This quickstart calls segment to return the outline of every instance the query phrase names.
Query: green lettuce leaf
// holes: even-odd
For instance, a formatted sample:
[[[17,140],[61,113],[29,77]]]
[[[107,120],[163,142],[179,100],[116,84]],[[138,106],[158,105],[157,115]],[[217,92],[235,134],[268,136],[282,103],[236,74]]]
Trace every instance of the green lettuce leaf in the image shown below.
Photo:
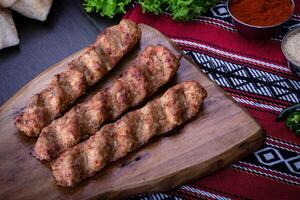
[[[166,12],[170,14],[174,20],[188,21],[207,12],[212,6],[216,5],[219,1],[220,0],[161,0],[163,1],[155,0],[138,0],[142,7],[143,12],[151,12],[157,15]]]
[[[205,13],[213,6],[217,4],[219,0],[136,0],[141,5],[143,12],[149,12],[153,13],[157,15],[164,13],[169,13],[174,20],[180,20],[185,21],[190,20]],[[101,15],[102,16],[106,16],[112,18],[116,14],[121,13],[121,14],[125,13],[126,6],[130,4],[132,0],[85,0],[83,4],[85,11],[89,13],[93,12]]]
[[[104,17],[105,16],[111,18],[116,14],[121,13],[121,14],[125,13],[125,7],[132,2],[130,1],[132,0],[85,0],[83,4],[83,6],[86,12],[91,13],[97,13]]]

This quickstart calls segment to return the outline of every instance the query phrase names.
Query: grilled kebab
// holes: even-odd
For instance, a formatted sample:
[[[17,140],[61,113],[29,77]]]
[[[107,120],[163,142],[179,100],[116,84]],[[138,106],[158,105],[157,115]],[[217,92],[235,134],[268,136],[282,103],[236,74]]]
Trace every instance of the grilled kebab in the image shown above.
[[[102,168],[111,162],[117,160],[147,143],[154,135],[161,135],[170,131],[176,127],[188,121],[198,113],[204,99],[207,95],[205,90],[201,87],[199,83],[195,81],[187,81],[171,88],[161,97],[150,102],[140,109],[128,113],[114,123],[108,124],[104,126],[94,135],[87,140],[73,147],[65,152],[58,158],[51,163],[54,177],[56,181],[57,185],[71,187],[100,171]]]
[[[93,85],[98,81],[116,65],[126,53],[128,53],[137,43],[140,40],[141,32],[137,24],[128,20],[122,20],[119,25],[113,26],[107,29],[99,35],[95,43],[86,48],[80,56],[70,62],[66,70],[56,75],[49,86],[41,92],[33,96],[29,104],[22,113],[16,116],[15,123],[17,129],[26,135],[34,137],[39,135],[43,127],[47,126],[52,121],[64,112],[68,106],[85,93],[87,88]]]
[[[55,120],[48,126],[43,129],[34,148],[33,155],[41,160],[52,160],[71,147],[88,138],[98,130],[102,124],[116,119],[129,108],[136,106],[159,89],[159,88],[165,84],[173,77],[177,70],[179,65],[179,59],[168,49],[160,44],[155,46],[148,46],[136,59],[130,67],[115,80],[111,86],[97,93],[90,99],[74,107],[63,116]]]

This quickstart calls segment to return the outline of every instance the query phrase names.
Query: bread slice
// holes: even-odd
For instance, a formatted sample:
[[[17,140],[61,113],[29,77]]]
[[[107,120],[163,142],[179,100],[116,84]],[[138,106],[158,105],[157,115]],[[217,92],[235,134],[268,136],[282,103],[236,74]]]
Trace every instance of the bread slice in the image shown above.
[[[52,5],[53,0],[18,0],[17,2],[13,4],[10,8],[15,11],[27,17],[38,20],[43,21],[45,21],[47,18],[49,12]]]
[[[1,49],[19,44],[19,40],[16,28],[13,20],[11,11],[8,9],[0,8],[0,49]]]

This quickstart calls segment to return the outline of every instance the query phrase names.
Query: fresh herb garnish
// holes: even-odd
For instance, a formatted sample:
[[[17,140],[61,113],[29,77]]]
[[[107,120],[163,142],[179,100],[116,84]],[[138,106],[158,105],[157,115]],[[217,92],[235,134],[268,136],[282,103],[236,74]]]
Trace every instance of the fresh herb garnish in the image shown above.
[[[157,15],[162,13],[165,12],[170,13],[173,19],[179,21],[187,21],[192,19],[205,13],[213,6],[217,4],[219,0],[140,0],[138,1],[141,5],[144,13],[145,12],[152,12]]]
[[[300,136],[300,112],[298,111],[291,113],[287,119],[286,122],[286,124],[295,134]]]
[[[278,115],[277,120],[281,120],[282,119],[287,118],[286,120],[286,124],[290,129],[290,130],[294,132],[295,134],[300,136],[300,104],[296,104],[292,106],[285,109]]]
[[[165,12],[170,14],[174,20],[180,20],[185,21],[190,20],[205,13],[213,6],[217,4],[220,0],[136,0],[141,5],[143,12],[149,12],[153,13],[157,15],[161,14]],[[85,10],[89,13],[94,12],[99,14],[102,16],[106,16],[112,18],[116,14],[121,13],[125,13],[125,9],[126,5],[130,4],[131,0],[85,0],[83,4]]]
[[[121,13],[121,14],[125,13],[125,6],[127,5],[132,1],[130,0],[85,0],[83,3],[84,8],[86,12],[91,13],[97,13],[101,15],[101,16],[105,16],[111,18],[115,15]]]

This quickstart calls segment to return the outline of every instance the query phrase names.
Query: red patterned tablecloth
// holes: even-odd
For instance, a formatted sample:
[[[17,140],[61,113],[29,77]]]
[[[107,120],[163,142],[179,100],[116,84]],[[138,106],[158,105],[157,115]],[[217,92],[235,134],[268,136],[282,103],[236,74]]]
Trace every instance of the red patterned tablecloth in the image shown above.
[[[185,23],[172,21],[167,13],[157,16],[150,14],[143,14],[140,7],[136,5],[129,9],[125,17],[139,23],[144,23],[155,27],[173,40],[187,55],[191,56],[203,71],[237,101],[245,107],[248,111],[265,129],[267,136],[265,144],[262,148],[240,161],[215,174],[192,183],[167,192],[148,195],[141,195],[137,198],[146,199],[260,199],[300,199],[300,137],[297,137],[289,131],[283,122],[275,122],[275,118],[282,109],[292,104],[300,102],[300,79],[291,72],[281,51],[280,43],[283,36],[292,25],[300,23],[300,0],[296,0],[296,12],[284,27],[279,35],[267,40],[258,40],[247,38],[239,34],[232,24],[226,8],[226,1],[222,1],[206,15]]]

